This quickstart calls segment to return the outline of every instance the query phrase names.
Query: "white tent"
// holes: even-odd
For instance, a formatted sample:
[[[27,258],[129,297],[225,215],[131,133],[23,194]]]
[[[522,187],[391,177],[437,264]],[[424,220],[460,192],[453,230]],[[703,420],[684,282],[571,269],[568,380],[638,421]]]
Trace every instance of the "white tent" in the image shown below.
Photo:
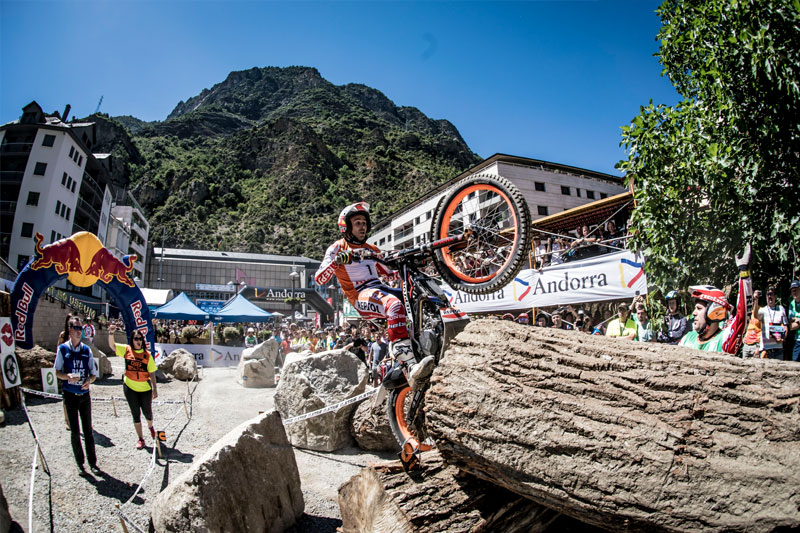
[[[174,294],[172,290],[141,288],[142,295],[144,296],[146,302],[149,307],[156,307],[164,305],[174,297]]]

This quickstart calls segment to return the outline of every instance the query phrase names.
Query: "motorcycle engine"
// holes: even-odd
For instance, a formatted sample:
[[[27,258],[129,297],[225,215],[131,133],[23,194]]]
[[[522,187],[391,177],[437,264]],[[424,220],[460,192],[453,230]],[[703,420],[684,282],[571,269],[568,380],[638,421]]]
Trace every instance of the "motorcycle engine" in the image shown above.
[[[436,356],[440,350],[441,344],[440,336],[434,331],[430,329],[424,329],[419,338],[420,346],[425,355],[431,355]]]

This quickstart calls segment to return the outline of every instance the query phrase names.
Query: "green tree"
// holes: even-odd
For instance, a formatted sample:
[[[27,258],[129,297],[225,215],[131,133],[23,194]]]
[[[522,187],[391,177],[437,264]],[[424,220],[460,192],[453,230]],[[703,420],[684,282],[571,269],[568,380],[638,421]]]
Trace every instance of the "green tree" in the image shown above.
[[[647,254],[650,280],[663,289],[705,282],[721,286],[733,281],[736,272],[733,257],[747,240],[754,244],[751,268],[758,283],[770,280],[784,282],[796,274],[800,244],[800,9],[799,0],[666,0],[657,11],[661,19],[659,61],[683,100],[673,107],[649,104],[623,129],[622,143],[629,158],[617,165],[634,185],[636,204],[631,220],[635,230],[632,245]]]

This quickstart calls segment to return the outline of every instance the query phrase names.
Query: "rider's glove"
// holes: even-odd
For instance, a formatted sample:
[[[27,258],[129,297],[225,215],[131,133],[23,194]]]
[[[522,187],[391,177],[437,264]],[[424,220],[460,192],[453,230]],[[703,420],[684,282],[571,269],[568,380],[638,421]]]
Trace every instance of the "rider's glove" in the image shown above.
[[[751,248],[750,243],[747,243],[741,256],[735,256],[737,266],[740,272],[740,277],[747,277],[750,275],[749,270],[749,265],[751,252]]]
[[[347,265],[352,263],[352,250],[346,250],[337,254],[333,262],[338,265]]]

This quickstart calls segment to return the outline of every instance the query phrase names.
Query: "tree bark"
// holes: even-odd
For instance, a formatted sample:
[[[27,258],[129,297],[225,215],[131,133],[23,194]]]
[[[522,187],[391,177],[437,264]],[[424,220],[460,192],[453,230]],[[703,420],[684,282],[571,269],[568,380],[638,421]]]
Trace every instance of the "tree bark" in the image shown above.
[[[534,533],[543,531],[559,515],[554,511],[444,464],[438,453],[430,452],[422,455],[422,470],[406,474],[398,461],[367,467],[339,488],[339,497],[343,533],[384,532],[391,533],[407,533],[423,531],[472,532],[486,532],[493,531]]]
[[[614,530],[720,531],[725,530],[765,531],[800,525],[800,364],[767,360],[747,360],[678,347],[616,340],[576,332],[528,327],[508,322],[484,320],[473,322],[457,336],[435,372],[426,402],[427,426],[447,463],[587,523]]]

